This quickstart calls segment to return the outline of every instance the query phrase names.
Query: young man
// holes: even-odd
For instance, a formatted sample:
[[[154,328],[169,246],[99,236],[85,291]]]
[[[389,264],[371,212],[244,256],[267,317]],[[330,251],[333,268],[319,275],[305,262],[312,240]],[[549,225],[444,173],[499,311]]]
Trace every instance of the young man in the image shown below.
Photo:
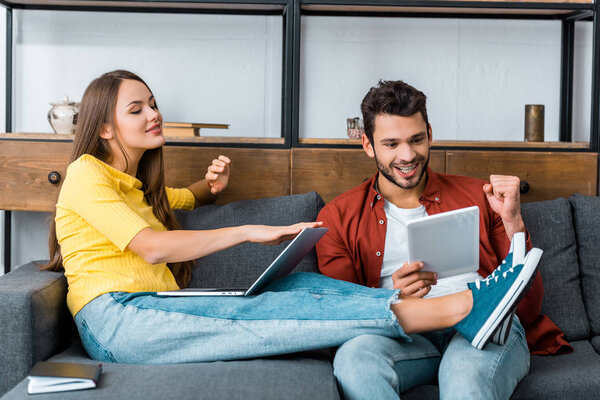
[[[513,234],[523,232],[528,237],[520,212],[519,179],[511,176],[491,175],[489,183],[473,178],[436,173],[428,167],[432,135],[426,109],[426,95],[401,81],[381,82],[367,93],[361,105],[365,129],[362,142],[365,151],[376,163],[379,172],[369,180],[336,198],[324,207],[317,219],[331,229],[317,245],[320,272],[331,277],[368,286],[400,289],[403,296],[421,297],[466,289],[467,282],[455,282],[451,285],[438,286],[436,273],[422,271],[422,263],[407,264],[406,222],[411,219],[475,205],[480,208],[480,270],[473,280],[493,273],[508,252]],[[441,398],[500,399],[509,398],[517,384],[529,372],[529,350],[542,354],[552,354],[571,350],[559,328],[540,312],[543,290],[539,272],[530,290],[518,307],[513,322],[508,317],[500,328],[510,329],[505,338],[495,335],[496,343],[507,342],[503,345],[490,343],[482,350],[478,350],[453,330],[437,331],[414,336],[411,343],[375,335],[364,335],[351,340],[340,347],[334,360],[334,372],[347,399],[398,399],[400,393],[420,384],[438,380]],[[532,247],[527,237],[527,248]]]

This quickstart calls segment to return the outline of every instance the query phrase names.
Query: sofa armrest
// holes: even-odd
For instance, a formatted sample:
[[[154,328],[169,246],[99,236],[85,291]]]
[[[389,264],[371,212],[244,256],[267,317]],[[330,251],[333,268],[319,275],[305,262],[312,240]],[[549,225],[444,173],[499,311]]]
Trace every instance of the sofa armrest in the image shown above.
[[[33,262],[19,267],[13,271],[0,277],[0,396],[26,377],[35,362],[46,359],[66,346],[73,339],[73,321],[66,306],[67,281],[62,273],[43,271]]]

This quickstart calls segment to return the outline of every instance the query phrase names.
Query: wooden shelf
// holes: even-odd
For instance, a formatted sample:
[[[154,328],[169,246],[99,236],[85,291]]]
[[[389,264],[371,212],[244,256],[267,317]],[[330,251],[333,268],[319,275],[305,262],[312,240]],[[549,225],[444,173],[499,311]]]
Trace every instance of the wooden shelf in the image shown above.
[[[438,0],[301,0],[301,10],[312,13],[380,13],[415,14],[454,14],[525,15],[548,17],[567,15],[579,11],[593,11],[594,0],[524,0],[520,1],[492,0],[485,1],[459,0],[446,1]],[[198,10],[234,12],[238,11],[263,12],[267,13],[282,12],[287,6],[287,0],[0,0],[0,3],[9,7],[35,9],[56,9],[105,10],[160,11],[168,11],[181,12]]]
[[[456,141],[442,140],[436,141],[434,140],[432,145],[436,148],[511,148],[538,149],[564,149],[585,150],[590,148],[589,142],[531,142],[509,141]],[[352,145],[361,146],[361,139],[311,139],[300,139],[298,143],[308,145],[338,145],[343,146]]]
[[[29,141],[33,140],[48,141],[73,141],[74,135],[66,134],[44,133],[0,133],[0,140],[24,140]]]
[[[496,15],[510,15],[518,16],[522,15],[535,16],[544,16],[551,17],[571,14],[574,10],[552,9],[519,9],[497,8],[468,8],[446,7],[408,7],[386,6],[362,6],[310,5],[302,6],[302,10],[314,13],[374,13],[415,14],[432,14],[432,13],[453,15],[451,14]]]
[[[594,0],[557,0],[537,1],[533,0],[517,1],[495,0],[482,1],[460,0],[447,1],[427,0],[416,1],[406,0],[391,1],[387,0],[349,0],[343,5],[343,1],[329,0],[301,0],[301,11],[310,14],[328,13],[339,14],[349,13],[360,14],[410,14],[419,14],[423,15],[434,14],[441,16],[456,14],[472,14],[488,16],[500,15],[511,16],[526,16],[551,17],[567,16],[575,12],[588,12],[592,15],[594,8]]]
[[[89,8],[92,9],[104,8],[109,9],[139,9],[141,13],[146,9],[193,10],[233,10],[266,11],[281,11],[284,9],[286,2],[282,0],[265,0],[261,2],[256,1],[214,0],[205,0],[201,1],[187,0],[135,0],[131,1],[125,0],[2,0],[1,2],[9,6],[17,8],[33,8],[56,9],[68,7],[83,9]]]
[[[197,137],[166,137],[168,143],[211,143],[218,144],[225,143],[229,144],[233,143],[248,144],[284,144],[285,142],[283,138],[270,138],[248,137],[243,137],[203,136]]]
[[[284,138],[271,138],[249,137],[218,137],[200,136],[198,137],[166,137],[167,144],[188,143],[209,143],[220,144],[224,143],[257,144],[284,144]],[[35,141],[47,141],[68,142],[73,141],[75,135],[47,133],[0,133],[0,140],[12,140]]]
[[[437,141],[433,140],[433,147],[456,148],[463,148],[467,147],[480,148],[484,147],[495,148],[508,148],[541,149],[572,149],[583,150],[591,148],[589,142],[532,142],[510,141],[449,141],[443,140]]]
[[[338,139],[316,138],[300,138],[299,141],[300,144],[315,145],[356,145],[361,146],[361,139]]]
[[[534,149],[548,149],[550,150],[559,149],[587,150],[591,145],[587,142],[531,142],[509,141],[458,141],[440,140],[433,142],[433,147],[438,148],[511,148]],[[285,144],[284,138],[238,137],[210,136],[200,136],[198,137],[167,137],[167,144],[188,143],[233,144],[237,143],[244,144]],[[69,142],[73,140],[74,135],[47,133],[0,133],[0,140],[48,141]],[[350,145],[361,146],[361,139],[346,139],[307,138],[298,140],[301,145],[311,145],[346,146]]]

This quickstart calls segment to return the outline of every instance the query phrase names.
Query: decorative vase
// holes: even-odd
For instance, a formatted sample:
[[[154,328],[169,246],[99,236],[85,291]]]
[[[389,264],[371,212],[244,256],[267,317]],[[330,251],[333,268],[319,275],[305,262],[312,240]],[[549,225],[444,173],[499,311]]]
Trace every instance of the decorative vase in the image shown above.
[[[80,103],[71,101],[69,99],[67,95],[63,101],[50,102],[51,108],[48,113],[48,120],[55,133],[60,134],[74,134],[79,110]]]
[[[364,129],[363,120],[358,117],[354,117],[356,118],[347,118],[347,134],[350,139],[360,139],[362,135],[363,133],[364,135]]]
[[[526,142],[544,142],[544,131],[545,113],[545,109],[544,105],[525,105],[525,131],[524,138]]]

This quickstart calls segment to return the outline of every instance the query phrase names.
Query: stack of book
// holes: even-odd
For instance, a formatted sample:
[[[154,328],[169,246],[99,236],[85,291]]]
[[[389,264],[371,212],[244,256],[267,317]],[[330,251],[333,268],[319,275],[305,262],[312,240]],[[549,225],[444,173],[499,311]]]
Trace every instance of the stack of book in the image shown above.
[[[200,136],[200,129],[204,128],[209,129],[228,129],[230,125],[226,124],[202,123],[193,123],[171,122],[163,122],[163,135],[173,137],[183,137]]]

